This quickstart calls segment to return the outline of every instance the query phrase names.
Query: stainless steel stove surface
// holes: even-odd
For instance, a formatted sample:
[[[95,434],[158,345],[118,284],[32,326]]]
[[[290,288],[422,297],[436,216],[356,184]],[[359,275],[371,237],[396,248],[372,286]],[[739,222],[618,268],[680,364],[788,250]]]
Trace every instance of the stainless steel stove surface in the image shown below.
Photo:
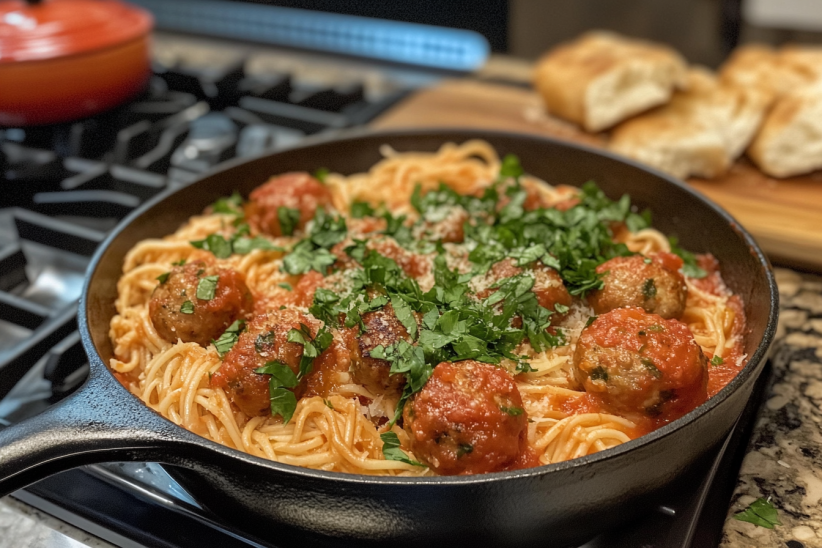
[[[292,57],[250,61],[236,56],[194,65],[179,64],[166,47],[146,93],[133,102],[101,116],[61,126],[0,129],[0,179],[3,185],[0,215],[0,424],[15,424],[67,396],[84,381],[88,366],[76,332],[75,309],[88,259],[107,233],[130,212],[157,193],[189,182],[225,159],[254,155],[292,145],[308,135],[364,125],[399,100],[415,86],[436,76],[410,73],[400,78],[385,78],[391,69],[377,75],[341,69],[316,71],[313,77]],[[15,493],[14,497],[112,543],[123,546],[272,546],[221,524],[219,518],[204,510],[156,464],[114,464],[85,467],[57,475]],[[585,544],[589,548],[604,546],[693,547],[718,536],[758,398],[753,398],[746,415],[717,456],[667,492],[658,513]]]

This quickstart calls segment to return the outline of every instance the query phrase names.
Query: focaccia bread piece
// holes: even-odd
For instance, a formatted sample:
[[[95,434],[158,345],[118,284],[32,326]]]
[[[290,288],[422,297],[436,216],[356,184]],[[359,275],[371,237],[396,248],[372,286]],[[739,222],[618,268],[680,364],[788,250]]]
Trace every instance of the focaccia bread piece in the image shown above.
[[[822,82],[801,88],[783,96],[776,101],[749,149],[747,153],[762,171],[774,177],[788,177],[822,169]]]
[[[609,128],[631,116],[667,102],[676,88],[684,88],[686,84],[687,66],[685,60],[674,50],[662,45],[626,38],[613,33],[597,31],[585,34],[575,41],[561,45],[549,52],[539,61],[534,74],[534,85],[542,96],[549,112],[578,124],[588,131],[597,132]]]
[[[723,174],[749,143],[762,120],[768,101],[766,96],[754,89],[746,89],[721,83],[706,69],[695,68],[689,71],[689,91],[676,93],[669,103],[650,112],[627,121],[615,128],[610,145],[612,150],[650,165],[680,178],[691,176],[710,178]]]
[[[748,44],[737,48],[720,69],[720,78],[725,83],[746,88],[754,87],[761,92],[767,94],[769,98],[775,99],[798,88],[803,87],[816,81],[822,79],[822,48],[809,46],[787,46],[779,51],[765,44]]]

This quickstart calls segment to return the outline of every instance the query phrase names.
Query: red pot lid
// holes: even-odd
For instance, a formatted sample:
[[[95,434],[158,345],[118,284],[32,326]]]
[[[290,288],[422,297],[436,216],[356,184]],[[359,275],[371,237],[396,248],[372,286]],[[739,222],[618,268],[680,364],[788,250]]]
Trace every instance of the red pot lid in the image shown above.
[[[101,49],[121,44],[149,33],[153,23],[151,15],[143,10],[116,0],[47,0],[37,3],[20,0],[0,0],[0,63],[52,59]]]

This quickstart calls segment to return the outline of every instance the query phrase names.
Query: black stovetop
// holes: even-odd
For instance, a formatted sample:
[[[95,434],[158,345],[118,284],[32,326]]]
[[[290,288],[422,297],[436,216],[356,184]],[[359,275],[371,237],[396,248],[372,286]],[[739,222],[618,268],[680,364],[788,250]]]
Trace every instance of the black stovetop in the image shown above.
[[[101,241],[117,223],[146,200],[167,189],[186,184],[228,158],[251,156],[291,145],[308,135],[364,125],[405,95],[408,89],[374,96],[363,82],[349,82],[333,87],[305,86],[287,74],[247,76],[242,61],[226,65],[201,69],[157,66],[147,92],[130,104],[94,118],[57,126],[0,129],[0,180],[3,186],[0,214],[0,424],[15,424],[67,396],[85,380],[88,365],[76,329],[76,304],[88,260]],[[108,541],[124,546],[269,546],[231,529],[199,506],[156,464],[114,464],[89,466],[56,475],[15,493],[15,497]],[[591,541],[586,548],[612,547],[685,548],[716,545],[764,384],[765,374],[751,403],[723,447],[665,492],[659,511]]]

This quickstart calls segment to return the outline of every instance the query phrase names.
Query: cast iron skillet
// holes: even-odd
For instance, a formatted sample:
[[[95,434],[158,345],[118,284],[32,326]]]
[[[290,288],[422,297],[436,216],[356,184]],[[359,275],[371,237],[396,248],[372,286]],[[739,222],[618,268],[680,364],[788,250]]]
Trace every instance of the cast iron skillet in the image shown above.
[[[105,241],[91,261],[79,308],[80,335],[91,364],[89,381],[66,401],[0,434],[0,494],[8,493],[46,476],[79,465],[107,461],[155,461],[170,464],[168,471],[205,507],[252,534],[281,545],[430,545],[568,546],[647,509],[655,493],[701,459],[726,435],[743,409],[764,361],[776,328],[778,294],[768,261],[750,236],[729,215],[677,180],[602,152],[540,137],[481,131],[425,130],[354,134],[338,140],[321,140],[249,161],[233,163],[191,185],[158,197],[129,216]],[[345,174],[364,171],[380,159],[378,147],[386,142],[398,150],[434,150],[447,141],[461,142],[474,138],[488,139],[500,154],[516,153],[525,169],[553,184],[581,184],[593,178],[612,199],[629,192],[640,208],[653,207],[655,227],[678,236],[685,247],[698,252],[711,251],[720,259],[723,276],[733,291],[744,299],[749,331],[744,348],[751,361],[717,396],[684,417],[648,435],[591,456],[532,469],[465,477],[385,478],[322,472],[267,461],[217,444],[186,431],[154,413],[123,388],[105,367],[113,352],[108,335],[124,254],[141,239],[164,236],[209,204],[237,188],[244,196],[274,173],[323,167]]]

